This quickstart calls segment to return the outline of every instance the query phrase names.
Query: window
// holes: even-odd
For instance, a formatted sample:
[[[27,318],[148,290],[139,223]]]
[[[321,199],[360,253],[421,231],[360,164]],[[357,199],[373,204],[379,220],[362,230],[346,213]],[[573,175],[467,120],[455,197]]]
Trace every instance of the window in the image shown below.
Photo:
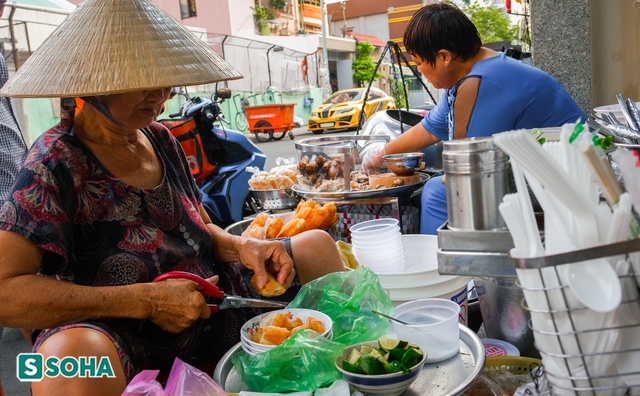
[[[184,19],[197,16],[196,5],[196,0],[179,0],[180,2],[181,17]]]

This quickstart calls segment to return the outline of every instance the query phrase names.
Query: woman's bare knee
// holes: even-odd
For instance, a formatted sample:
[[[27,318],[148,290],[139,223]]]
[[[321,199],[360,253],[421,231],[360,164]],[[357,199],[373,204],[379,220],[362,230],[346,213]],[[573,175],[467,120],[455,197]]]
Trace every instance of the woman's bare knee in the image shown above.
[[[344,264],[341,258],[336,244],[332,237],[325,231],[317,230],[310,230],[291,238],[291,246],[296,265],[296,270],[302,285],[327,274],[344,270]]]
[[[126,378],[115,346],[109,338],[97,330],[86,328],[72,328],[56,333],[43,342],[37,352],[43,355],[45,363],[45,375],[41,381],[32,383],[32,392],[33,396],[44,395],[121,395],[126,386]],[[69,363],[65,365],[61,365],[65,360]],[[63,370],[68,371],[63,376]],[[74,362],[78,364],[74,368]],[[67,377],[71,373],[75,375]]]

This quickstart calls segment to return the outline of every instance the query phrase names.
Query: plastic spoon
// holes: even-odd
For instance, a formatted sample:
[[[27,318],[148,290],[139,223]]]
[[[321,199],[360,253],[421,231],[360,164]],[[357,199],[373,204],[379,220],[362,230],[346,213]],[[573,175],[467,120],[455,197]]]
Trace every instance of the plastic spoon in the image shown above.
[[[572,214],[579,237],[581,247],[597,246],[600,242],[596,216],[596,210],[579,192],[569,174],[558,166],[557,162],[547,153],[540,146],[530,134],[524,130],[501,133],[494,135],[494,143],[519,163],[533,177],[539,180],[548,192],[561,202]],[[568,284],[578,300],[590,309],[599,312],[608,312],[616,308],[621,302],[621,287],[616,273],[605,259],[603,263],[598,260],[590,260],[585,262],[569,265]]]
[[[579,301],[593,311],[604,313],[612,311],[620,305],[622,297],[622,292],[620,282],[616,272],[607,260],[603,259],[596,259],[578,263],[570,264],[568,271],[568,283],[569,287]]]

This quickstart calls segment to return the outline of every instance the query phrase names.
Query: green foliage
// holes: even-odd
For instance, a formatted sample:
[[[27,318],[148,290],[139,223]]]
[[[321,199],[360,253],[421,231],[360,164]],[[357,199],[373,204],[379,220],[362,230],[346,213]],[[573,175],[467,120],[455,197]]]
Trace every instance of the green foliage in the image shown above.
[[[279,10],[283,8],[287,5],[287,1],[285,0],[269,0],[269,7],[275,10]]]
[[[359,86],[363,86],[369,83],[373,75],[376,65],[370,57],[374,50],[374,46],[368,42],[358,42],[356,46],[356,58],[352,64],[352,68],[354,71],[353,77],[355,81]],[[379,72],[376,72],[375,78],[379,78],[383,75]]]
[[[256,25],[260,28],[267,25],[269,19],[272,19],[272,16],[267,8],[264,7],[259,5],[254,6],[256,7],[250,7],[254,12],[254,17]]]
[[[476,27],[481,37],[483,43],[489,43],[503,41],[512,41],[517,40],[519,30],[518,26],[512,25],[508,16],[502,9],[490,6],[485,6],[475,3],[461,8],[461,10],[467,14]]]
[[[396,106],[398,108],[407,108],[407,103],[405,95],[405,91],[403,90],[402,83],[402,79],[397,79],[391,78],[390,81],[392,94],[395,100]],[[405,87],[408,95],[409,92],[408,87]]]

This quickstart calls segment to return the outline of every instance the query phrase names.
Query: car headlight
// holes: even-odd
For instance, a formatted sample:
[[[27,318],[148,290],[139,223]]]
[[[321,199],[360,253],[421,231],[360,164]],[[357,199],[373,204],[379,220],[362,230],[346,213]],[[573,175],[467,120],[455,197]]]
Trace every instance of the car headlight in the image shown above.
[[[350,107],[349,108],[345,108],[343,109],[337,110],[335,114],[337,115],[347,113],[352,111],[354,109]]]

